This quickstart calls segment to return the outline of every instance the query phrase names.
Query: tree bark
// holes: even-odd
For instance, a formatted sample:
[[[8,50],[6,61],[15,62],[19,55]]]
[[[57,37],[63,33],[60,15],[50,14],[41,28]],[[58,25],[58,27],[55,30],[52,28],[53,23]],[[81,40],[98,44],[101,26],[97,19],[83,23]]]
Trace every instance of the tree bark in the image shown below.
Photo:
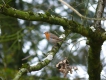
[[[94,38],[90,39],[89,40],[89,46],[90,44],[88,59],[88,68],[89,80],[101,80],[100,77],[101,72],[102,68],[101,62],[100,61],[100,57],[101,47],[103,43],[103,40],[102,42],[101,38],[97,40],[98,39],[94,40]],[[105,2],[106,0],[99,0],[98,3],[95,15],[95,18],[102,18],[103,13],[105,5]],[[101,28],[101,21],[97,21],[97,19],[94,23],[94,26],[96,30],[97,31],[94,31],[99,33],[100,32],[104,32],[104,29]]]
[[[100,61],[100,57],[101,47],[103,42],[99,41],[97,41],[89,40],[90,48],[89,47],[88,61],[88,68],[89,80],[102,80],[100,79],[100,75],[102,68],[102,66]]]

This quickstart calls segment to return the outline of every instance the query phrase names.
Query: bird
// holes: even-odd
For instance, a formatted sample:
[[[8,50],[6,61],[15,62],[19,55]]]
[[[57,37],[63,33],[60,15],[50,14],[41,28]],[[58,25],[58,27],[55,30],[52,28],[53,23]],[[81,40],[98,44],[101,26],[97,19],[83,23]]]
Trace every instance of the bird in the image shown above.
[[[55,34],[48,32],[43,33],[45,34],[47,40],[51,43],[55,44],[62,41],[62,39],[61,39],[57,36]]]

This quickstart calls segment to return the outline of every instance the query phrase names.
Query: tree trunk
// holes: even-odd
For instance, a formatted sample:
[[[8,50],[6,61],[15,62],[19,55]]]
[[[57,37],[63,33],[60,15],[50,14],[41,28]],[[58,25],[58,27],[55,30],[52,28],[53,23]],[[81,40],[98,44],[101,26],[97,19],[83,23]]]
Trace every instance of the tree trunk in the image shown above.
[[[100,54],[102,43],[103,42],[90,40],[89,43],[90,45],[88,57],[88,68],[89,80],[100,80],[100,75],[102,68],[102,66],[100,60]]]

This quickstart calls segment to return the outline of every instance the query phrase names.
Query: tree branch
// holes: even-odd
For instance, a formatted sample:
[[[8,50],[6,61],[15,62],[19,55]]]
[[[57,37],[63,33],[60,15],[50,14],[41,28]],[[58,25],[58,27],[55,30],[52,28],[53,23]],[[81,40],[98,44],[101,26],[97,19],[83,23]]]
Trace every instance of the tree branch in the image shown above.
[[[102,35],[104,36],[102,37],[101,38],[102,32],[98,32],[100,33],[92,31],[89,27],[85,27],[78,23],[74,21],[66,19],[66,18],[57,17],[46,13],[45,14],[39,13],[27,12],[19,10],[16,9],[9,6],[4,6],[6,5],[2,6],[4,5],[0,5],[0,13],[2,13],[2,14],[17,18],[24,19],[24,20],[37,21],[41,21],[46,22],[52,24],[64,26],[63,27],[66,31],[68,29],[72,31],[73,32],[78,33],[86,37],[92,37],[90,38],[101,39],[99,38],[106,40],[106,35]]]
[[[62,42],[59,43],[58,42],[56,46],[55,44],[51,51],[49,51],[45,54],[48,54],[46,58],[41,62],[40,61],[37,65],[33,66],[30,66],[25,64],[25,66],[20,69],[19,72],[18,72],[13,80],[19,80],[19,79],[23,74],[27,72],[36,71],[41,69],[48,65],[53,59],[55,55],[58,51],[62,44]],[[65,40],[69,33],[70,33],[69,31],[66,35],[65,39],[64,40]],[[63,42],[64,42],[65,41],[63,41]]]
[[[0,5],[0,13],[1,13],[7,16],[7,15],[13,17],[22,19],[26,20],[35,21],[41,21],[46,22],[52,24],[59,25],[64,26],[62,27],[66,30],[69,29],[73,32],[78,33],[86,37],[96,39],[106,40],[106,35],[105,31],[104,33],[100,31],[98,32],[100,33],[92,31],[90,28],[91,27],[85,27],[78,23],[74,21],[66,19],[66,18],[57,17],[46,13],[45,14],[39,13],[35,13],[28,11],[30,12],[26,12],[24,11],[18,10],[9,6],[4,6],[6,5],[2,6],[4,5]]]
[[[98,18],[91,18],[84,16],[75,9],[70,5],[64,1],[62,0],[58,0],[65,5],[72,10],[80,17],[84,19],[93,20],[106,20],[106,18],[96,17]]]
[[[105,0],[99,0],[98,3],[96,10],[95,17],[98,18],[102,18],[103,12],[104,12],[104,8],[106,3],[105,4]],[[100,21],[95,21],[94,26],[96,28],[100,28],[101,30],[101,21],[99,20]]]

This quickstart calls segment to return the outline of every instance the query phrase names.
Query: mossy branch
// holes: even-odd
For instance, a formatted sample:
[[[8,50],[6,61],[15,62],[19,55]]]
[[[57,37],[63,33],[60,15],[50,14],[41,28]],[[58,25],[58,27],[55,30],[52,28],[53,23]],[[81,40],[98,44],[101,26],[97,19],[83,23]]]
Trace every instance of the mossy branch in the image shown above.
[[[67,33],[65,33],[65,37],[66,36],[63,40],[63,42],[60,42],[53,46],[52,50],[47,52],[47,54],[46,52],[47,56],[48,57],[44,58],[44,60],[40,62],[39,61],[37,65],[33,66],[31,66],[27,64],[23,64],[23,66],[18,72],[13,80],[19,80],[20,77],[25,73],[33,71],[37,71],[43,68],[49,64],[53,59],[55,55],[58,51],[64,41],[70,33],[72,31],[67,31]]]
[[[23,19],[26,20],[35,21],[39,21],[46,22],[52,24],[64,26],[62,27],[66,30],[67,29],[71,30],[71,31],[82,35],[86,37],[92,37],[90,38],[100,39],[100,38],[104,40],[106,40],[106,37],[103,32],[98,32],[100,33],[96,32],[93,32],[89,27],[85,27],[78,23],[74,21],[66,19],[67,18],[58,17],[54,16],[49,14],[49,16],[46,12],[45,14],[39,13],[35,13],[28,11],[30,12],[27,12],[19,10],[16,9],[6,5],[2,6],[4,5],[0,5],[0,13],[2,13],[2,14],[17,18]]]
[[[48,55],[43,61],[38,63],[37,65],[33,66],[29,66],[29,65],[24,67],[19,70],[19,72],[18,72],[13,80],[19,80],[19,79],[23,74],[27,72],[36,71],[41,69],[49,64],[57,52],[61,46],[61,44],[57,45],[59,46],[54,46],[52,49],[52,50],[47,53]]]

